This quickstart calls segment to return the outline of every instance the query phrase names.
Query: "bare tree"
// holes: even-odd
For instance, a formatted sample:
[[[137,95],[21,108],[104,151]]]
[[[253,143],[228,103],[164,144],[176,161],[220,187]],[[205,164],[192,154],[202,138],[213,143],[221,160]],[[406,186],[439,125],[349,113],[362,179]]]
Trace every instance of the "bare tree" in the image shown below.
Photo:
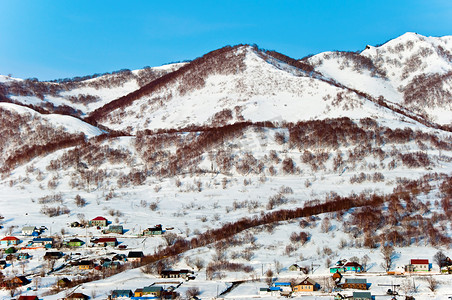
[[[191,287],[187,289],[185,293],[186,294],[186,298],[189,299],[190,299],[199,295],[200,293],[200,291],[198,287]]]
[[[391,267],[395,256],[394,249],[392,246],[388,245],[387,246],[383,246],[381,249],[381,253],[383,256],[384,262],[382,265],[382,267],[384,267],[386,271],[389,271]]]
[[[268,269],[265,274],[266,276],[266,284],[270,287],[272,285],[273,281],[273,271],[270,269]]]
[[[193,262],[195,266],[198,270],[198,271],[202,269],[203,268],[205,264],[204,260],[200,259],[202,258],[197,257],[194,262]]]
[[[428,276],[426,279],[428,286],[429,289],[433,292],[437,289],[438,285],[438,281],[434,278],[432,276]]]
[[[167,244],[169,246],[173,245],[177,238],[177,234],[173,233],[164,233],[166,234],[162,235],[163,238]]]
[[[440,269],[444,266],[446,259],[446,255],[440,250],[434,255],[433,259],[436,264],[437,264]]]

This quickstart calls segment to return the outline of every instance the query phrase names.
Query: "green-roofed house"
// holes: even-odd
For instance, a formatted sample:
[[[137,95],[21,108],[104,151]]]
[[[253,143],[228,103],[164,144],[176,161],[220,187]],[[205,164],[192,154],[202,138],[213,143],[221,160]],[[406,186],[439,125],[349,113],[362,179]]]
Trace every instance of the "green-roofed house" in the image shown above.
[[[68,247],[79,247],[83,245],[84,243],[83,241],[77,238],[74,238],[70,240],[67,243]]]
[[[353,296],[352,299],[355,300],[371,300],[372,298],[371,293],[369,292],[353,292]]]
[[[159,286],[148,286],[143,288],[143,293],[142,291],[143,296],[151,296],[160,297],[161,294],[163,290],[163,287]]]

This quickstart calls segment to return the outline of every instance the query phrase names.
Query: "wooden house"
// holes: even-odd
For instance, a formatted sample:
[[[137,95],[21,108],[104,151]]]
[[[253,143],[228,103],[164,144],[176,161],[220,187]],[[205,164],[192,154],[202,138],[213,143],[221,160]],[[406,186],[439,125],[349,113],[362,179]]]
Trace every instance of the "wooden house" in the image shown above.
[[[320,285],[313,280],[309,278],[307,278],[302,281],[302,282],[298,284],[293,287],[293,292],[310,292],[317,291],[320,287]]]
[[[143,252],[141,251],[129,251],[127,258],[128,261],[131,262],[141,262],[144,256]]]
[[[91,226],[106,227],[108,223],[108,220],[106,218],[99,216],[89,221],[89,225]]]
[[[183,269],[179,270],[163,270],[160,274],[161,277],[164,278],[181,278],[185,279],[189,278],[191,274],[194,274],[194,272],[186,269]]]
[[[430,270],[430,264],[428,259],[411,259],[410,262],[410,264],[405,267],[405,271],[410,272],[429,272]]]
[[[111,295],[111,299],[126,298],[130,298],[134,295],[131,290],[113,290]]]
[[[83,241],[77,238],[74,238],[70,240],[66,243],[68,247],[79,247],[83,245],[84,243]]]
[[[362,266],[359,263],[355,262],[347,262],[344,266],[345,272],[363,272],[364,270]]]
[[[58,251],[49,251],[45,253],[44,258],[44,259],[49,260],[59,259],[59,258],[63,257],[63,253]]]
[[[134,297],[142,297],[143,295],[143,288],[137,288],[134,292]]]
[[[349,288],[352,289],[356,289],[367,290],[368,288],[366,279],[354,278],[346,278],[344,283],[340,285],[340,287],[345,289]]]
[[[112,233],[119,234],[123,234],[124,230],[122,225],[110,225],[107,229],[103,230],[103,233],[107,234]]]
[[[88,270],[93,268],[94,266],[94,265],[93,261],[89,260],[83,260],[79,262],[78,267],[81,270]]]
[[[57,281],[57,284],[59,288],[63,288],[70,287],[70,286],[72,282],[72,281],[65,277]]]
[[[38,236],[40,232],[39,231],[35,226],[24,226],[22,229],[22,235],[27,236]]]
[[[116,238],[112,237],[108,237],[104,238],[98,238],[92,241],[96,246],[104,247],[108,246],[112,247],[116,247],[118,244],[118,242]]]
[[[17,238],[13,236],[6,236],[0,240],[0,245],[8,246],[13,245],[18,245],[20,243],[20,239]]]
[[[163,234],[163,232],[162,225],[160,224],[156,225],[154,227],[148,228],[143,231],[143,235],[159,235]]]
[[[88,300],[89,298],[90,297],[82,293],[73,293],[64,299],[69,300]]]
[[[144,287],[143,290],[143,294],[144,298],[146,296],[160,297],[163,290],[163,287],[154,285],[152,286]]]

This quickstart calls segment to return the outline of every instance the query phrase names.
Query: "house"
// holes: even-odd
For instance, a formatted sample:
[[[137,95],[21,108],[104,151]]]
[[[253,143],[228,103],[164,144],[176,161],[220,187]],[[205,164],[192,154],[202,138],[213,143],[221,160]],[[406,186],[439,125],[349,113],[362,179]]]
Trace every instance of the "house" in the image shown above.
[[[110,233],[123,234],[123,226],[121,225],[110,225],[107,229],[103,230],[103,233],[108,234]]]
[[[348,262],[343,266],[346,273],[347,272],[349,271],[352,272],[363,272],[364,270],[362,266],[359,263],[355,262]]]
[[[162,225],[160,224],[156,225],[154,227],[148,228],[143,231],[143,235],[161,235],[163,232]]]
[[[31,256],[27,253],[19,253],[18,255],[18,259],[20,260],[25,259],[29,259]]]
[[[143,295],[143,288],[139,288],[135,290],[134,293],[134,297],[142,297]]]
[[[42,247],[51,248],[53,244],[53,238],[34,238],[32,241],[33,246],[40,247]]]
[[[89,299],[89,296],[86,295],[82,293],[74,293],[65,298],[67,300],[85,300]]]
[[[275,282],[274,285],[274,287],[278,287],[280,288],[282,292],[290,291],[290,292],[292,291],[292,287],[290,282]]]
[[[89,221],[89,225],[91,226],[106,227],[108,223],[108,220],[106,218],[99,216]]]
[[[190,274],[194,274],[194,272],[186,269],[183,269],[179,270],[165,270],[161,271],[160,276],[163,278],[182,278],[186,279],[191,277]]]
[[[410,264],[406,266],[405,267],[405,271],[410,272],[428,272],[430,271],[430,267],[429,260],[427,259],[411,259]]]
[[[94,265],[93,261],[87,260],[83,260],[78,263],[78,266],[81,271],[82,270],[88,270],[93,268],[94,266]]]
[[[75,221],[71,223],[70,226],[71,227],[75,228],[78,227],[84,227],[83,224],[80,223],[76,221]]]
[[[270,293],[270,289],[268,288],[260,288],[258,293],[260,294],[258,295],[265,295],[269,293]]]
[[[117,254],[112,257],[112,261],[126,261],[127,259],[125,254]]]
[[[279,287],[270,287],[269,290],[271,294],[271,296],[275,297],[279,297],[281,295],[282,289]]]
[[[25,276],[16,276],[10,280],[9,285],[12,286],[18,287],[26,285],[30,283],[30,279],[29,281]]]
[[[102,265],[102,268],[109,269],[118,269],[120,267],[120,263],[118,262],[105,261]]]
[[[71,285],[72,281],[65,277],[61,279],[57,282],[58,287],[62,288],[69,287]]]
[[[131,290],[113,290],[111,295],[111,299],[125,298],[129,298],[133,296],[134,295]]]
[[[47,260],[58,259],[62,257],[63,257],[63,253],[62,252],[54,251],[49,251],[45,253],[44,258],[45,259]]]
[[[27,236],[38,236],[39,234],[39,233],[38,229],[34,226],[24,226],[22,229],[22,235]]]
[[[297,264],[291,264],[293,265],[289,266],[288,270],[291,271],[301,271],[301,267]]]
[[[141,251],[129,251],[127,258],[128,261],[133,262],[141,262],[144,256],[143,252]]]
[[[345,289],[347,288],[356,289],[367,290],[368,288],[366,279],[350,278],[346,278],[345,281],[340,287]]]
[[[151,286],[145,287],[143,289],[143,296],[149,296],[160,297],[161,294],[163,290],[163,287],[153,285],[155,286]]]
[[[38,300],[40,299],[36,296],[21,296],[17,299],[20,300]]]
[[[8,246],[13,245],[18,245],[20,243],[20,239],[17,238],[13,236],[7,236],[0,240],[0,245]]]
[[[68,247],[79,247],[83,245],[84,243],[83,241],[77,238],[74,238],[70,240],[66,243]]]
[[[352,299],[355,300],[368,300],[372,299],[371,293],[369,292],[353,292],[353,296]]]
[[[112,247],[116,247],[118,244],[118,242],[116,238],[112,237],[107,237],[109,238],[98,238],[92,241],[97,246],[104,247],[108,246]]]
[[[293,287],[293,292],[310,292],[317,291],[320,287],[320,285],[313,280],[309,278],[307,278],[302,281],[302,282],[298,284]]]

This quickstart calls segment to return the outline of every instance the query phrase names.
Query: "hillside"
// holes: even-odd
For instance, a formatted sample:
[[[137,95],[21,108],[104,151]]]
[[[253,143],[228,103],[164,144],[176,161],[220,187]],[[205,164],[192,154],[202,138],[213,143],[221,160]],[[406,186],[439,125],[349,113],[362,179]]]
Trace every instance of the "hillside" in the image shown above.
[[[452,243],[452,231],[449,222],[452,212],[452,166],[451,61],[452,39],[448,37],[434,38],[408,33],[380,46],[369,46],[361,52],[326,52],[298,61],[279,53],[245,45],[221,48],[186,63],[49,82],[0,76],[1,141],[0,146],[2,235],[17,235],[25,245],[31,238],[21,234],[23,225],[46,226],[43,236],[52,236],[67,257],[51,264],[44,260],[44,249],[23,249],[34,256],[24,263],[11,264],[1,272],[8,278],[20,273],[40,276],[38,294],[46,299],[58,299],[75,290],[90,294],[93,299],[105,299],[115,288],[133,289],[164,281],[158,277],[162,268],[195,270],[196,279],[183,283],[175,290],[183,296],[190,288],[198,287],[204,299],[225,291],[223,298],[255,298],[259,287],[266,287],[267,270],[272,270],[274,280],[301,281],[307,274],[287,270],[291,264],[297,263],[322,285],[322,292],[310,296],[328,300],[333,296],[329,268],[340,259],[358,261],[366,267],[372,293],[382,299],[391,299],[379,285],[393,281],[400,284],[404,295],[414,295],[418,299],[437,299],[451,292],[452,275],[442,275],[432,258],[440,250],[447,254]],[[128,254],[129,250],[143,251],[146,256],[142,263],[121,262],[120,269],[81,270],[69,263],[88,258],[101,266],[100,258],[112,258],[114,253]],[[430,274],[438,281],[435,294],[429,287],[428,276],[413,274],[419,286],[412,286],[410,277],[392,277],[385,272],[406,265],[412,257],[429,259],[433,266]],[[95,227],[69,227],[74,220],[83,224],[97,216],[105,216],[114,225],[123,225],[125,234],[106,234]],[[113,237],[128,249],[91,246],[95,237]],[[161,223],[167,232],[160,236],[141,236],[142,230]],[[63,289],[54,283],[63,276],[74,280],[74,287]],[[83,247],[69,248],[61,244],[77,237],[86,243]],[[390,267],[385,264],[383,249],[393,249]],[[230,291],[226,291],[236,279],[247,281]],[[0,297],[9,298],[10,291],[0,290]]]

